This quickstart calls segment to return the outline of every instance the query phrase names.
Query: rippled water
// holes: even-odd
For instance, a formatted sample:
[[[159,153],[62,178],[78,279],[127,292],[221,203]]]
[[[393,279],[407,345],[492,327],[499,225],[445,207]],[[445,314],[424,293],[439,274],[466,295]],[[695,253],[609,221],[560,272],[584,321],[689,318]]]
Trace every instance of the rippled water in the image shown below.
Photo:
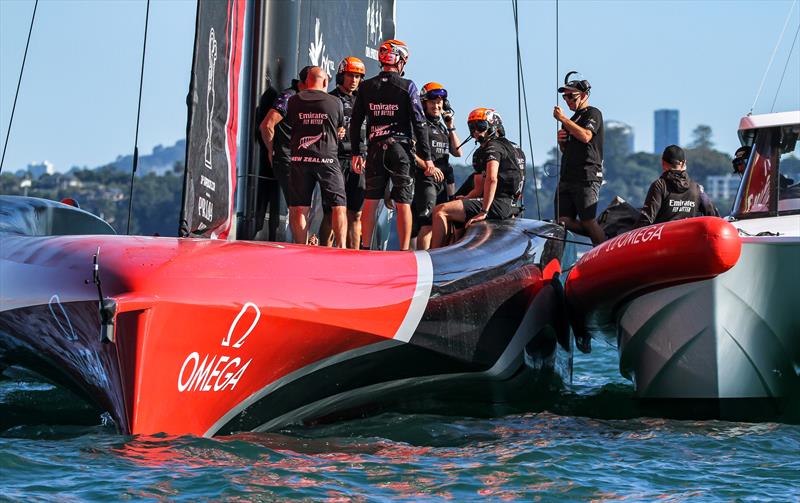
[[[0,381],[0,499],[25,500],[219,500],[265,501],[294,499],[338,501],[416,500],[655,500],[745,500],[798,501],[800,482],[800,426],[794,424],[680,420],[645,417],[630,396],[631,386],[616,373],[616,351],[599,346],[592,355],[577,355],[573,385],[569,390],[546,400],[537,410],[494,418],[478,418],[420,415],[389,414],[317,428],[297,428],[269,434],[244,434],[212,439],[160,436],[123,437],[104,425],[91,409],[78,403],[69,394],[43,383],[15,380]]]

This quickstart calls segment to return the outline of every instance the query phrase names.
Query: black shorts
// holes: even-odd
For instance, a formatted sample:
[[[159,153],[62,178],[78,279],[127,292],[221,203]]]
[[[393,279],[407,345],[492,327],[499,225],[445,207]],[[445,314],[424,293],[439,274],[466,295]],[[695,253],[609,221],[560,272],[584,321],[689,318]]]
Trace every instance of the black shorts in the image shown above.
[[[455,184],[454,172],[453,168],[450,164],[446,164],[448,165],[440,167],[440,168],[444,175],[444,184]]]
[[[279,183],[280,188],[288,202],[289,192],[289,174],[291,170],[291,160],[282,155],[273,157],[273,161],[272,166],[273,174]]]
[[[495,198],[487,214],[487,219],[494,220],[503,220],[508,219],[518,213],[517,209],[512,203],[510,199],[504,198]],[[462,201],[467,221],[477,215],[483,208],[483,203],[482,198],[476,198],[474,199],[463,199]]]
[[[342,170],[345,185],[346,203],[347,211],[358,212],[362,210],[363,206],[365,191],[365,180],[364,173],[358,174],[352,171],[351,166],[352,165],[351,158],[339,158],[340,166]],[[331,207],[323,205],[323,210],[326,214],[331,211]]]
[[[414,184],[412,173],[414,166],[410,143],[406,141],[399,142],[391,139],[370,144],[366,165],[366,188],[365,195],[367,199],[379,200],[383,198],[389,179],[392,183],[391,198],[397,204],[410,204],[413,198]]]
[[[344,183],[343,176],[337,160],[329,163],[318,163],[292,162],[289,180],[289,193],[288,202],[289,206],[302,206],[307,207],[311,206],[315,184],[319,183],[324,207],[346,206]]]
[[[596,218],[599,193],[601,182],[597,181],[587,182],[565,182],[563,181],[559,183],[556,195],[555,207],[558,207],[558,217],[567,217],[573,219],[577,217],[582,221],[588,221]]]
[[[437,182],[431,177],[425,176],[422,170],[416,168],[414,195],[412,205],[412,216],[413,220],[412,231],[412,235],[415,235],[422,226],[430,226],[432,222],[432,214],[434,206],[446,201],[446,192],[444,182]],[[442,196],[444,196],[444,200],[442,202]]]

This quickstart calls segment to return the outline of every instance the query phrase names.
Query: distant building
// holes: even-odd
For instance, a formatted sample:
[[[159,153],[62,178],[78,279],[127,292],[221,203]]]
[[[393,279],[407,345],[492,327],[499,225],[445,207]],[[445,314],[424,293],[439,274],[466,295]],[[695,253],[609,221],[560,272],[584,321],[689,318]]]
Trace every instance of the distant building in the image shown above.
[[[720,200],[730,200],[736,196],[741,179],[741,176],[736,174],[729,174],[725,175],[719,175],[707,176],[704,188],[705,192],[715,201]]]
[[[33,179],[37,179],[46,174],[51,175],[55,173],[54,165],[50,161],[45,160],[40,163],[32,163],[27,165],[27,171]]]
[[[634,131],[631,126],[620,121],[612,120],[604,121],[604,127],[606,138],[608,138],[613,135],[619,135],[622,140],[622,145],[624,145],[624,150],[621,154],[628,156],[634,152]]]
[[[679,145],[679,111],[672,109],[662,109],[654,111],[654,154],[661,154],[665,147],[674,144]]]

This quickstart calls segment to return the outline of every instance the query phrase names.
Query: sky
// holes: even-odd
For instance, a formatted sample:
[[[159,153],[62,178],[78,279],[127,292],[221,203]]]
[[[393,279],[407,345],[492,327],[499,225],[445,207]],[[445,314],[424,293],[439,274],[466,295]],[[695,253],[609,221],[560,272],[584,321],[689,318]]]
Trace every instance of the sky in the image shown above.
[[[767,76],[753,113],[774,111],[800,110],[800,40],[792,47],[800,22],[800,5],[794,0],[623,0],[541,0],[520,0],[520,40],[533,138],[533,158],[539,165],[555,142],[556,125],[551,110],[559,100],[556,91],[567,71],[577,70],[592,83],[591,104],[601,109],[606,120],[619,120],[634,127],[636,151],[653,152],[653,111],[662,108],[680,109],[680,144],[687,145],[697,124],[711,125],[716,148],[731,153],[738,145],[736,130],[740,118],[752,108],[763,76]],[[133,151],[146,0],[40,0],[3,170],[14,172],[32,162],[50,161],[62,172],[73,166],[98,166]],[[405,73],[420,86],[434,80],[448,88],[462,138],[467,134],[465,119],[471,108],[494,107],[503,117],[511,140],[519,139],[513,16],[510,0],[396,0],[397,37],[408,44],[412,53]],[[148,154],[156,144],[169,145],[185,136],[186,116],[185,97],[188,89],[196,5],[194,0],[152,0],[150,13],[138,151]],[[5,140],[34,0],[0,0],[0,142]],[[775,49],[788,18],[783,40]],[[774,62],[766,71],[774,50]]]

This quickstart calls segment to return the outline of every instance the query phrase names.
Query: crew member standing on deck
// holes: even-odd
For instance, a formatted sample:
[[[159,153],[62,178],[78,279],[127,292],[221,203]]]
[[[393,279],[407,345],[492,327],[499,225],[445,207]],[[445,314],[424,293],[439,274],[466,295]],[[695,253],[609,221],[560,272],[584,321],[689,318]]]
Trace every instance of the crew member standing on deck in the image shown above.
[[[430,247],[431,233],[431,219],[434,206],[449,201],[454,192],[454,174],[449,162],[449,154],[461,158],[460,140],[457,135],[454,125],[454,114],[447,99],[448,95],[447,90],[439,83],[431,82],[423,86],[420,96],[428,125],[432,159],[437,169],[442,172],[443,180],[436,181],[436,172],[431,176],[425,176],[425,163],[419,156],[415,156],[416,165],[414,198],[412,204],[413,228],[412,235],[416,235],[417,250],[426,250]]]
[[[604,131],[602,114],[600,110],[589,105],[589,97],[591,86],[587,80],[569,80],[570,75],[578,72],[569,72],[565,79],[565,85],[558,89],[571,111],[576,112],[568,119],[559,106],[554,106],[553,117],[562,124],[556,136],[562,155],[560,178],[556,195],[555,206],[557,210],[558,222],[564,224],[568,230],[590,237],[593,243],[597,245],[606,239],[605,233],[597,222],[596,217],[600,188],[603,178],[602,168]]]
[[[308,73],[305,90],[290,98],[287,107],[286,120],[292,129],[291,143],[291,165],[289,195],[290,224],[295,243],[307,244],[308,219],[315,185],[319,183],[323,204],[331,208],[334,237],[338,246],[343,248],[346,241],[346,220],[344,180],[338,161],[339,130],[344,127],[344,115],[341,100],[327,93],[328,75],[319,67],[312,67]]]
[[[398,238],[401,250],[409,250],[412,224],[411,205],[413,194],[413,166],[412,137],[416,138],[416,150],[424,165],[426,175],[433,175],[436,169],[431,159],[427,128],[417,89],[413,82],[401,77],[409,56],[408,47],[398,40],[386,40],[379,49],[379,59],[383,69],[377,76],[363,82],[354,106],[350,129],[353,170],[357,173],[366,172],[366,190],[364,207],[362,215],[362,249],[369,249],[375,225],[377,206],[382,199],[389,180],[392,182],[391,198],[396,207]],[[368,152],[366,160],[359,155],[362,142],[361,126],[366,118],[367,128]]]
[[[361,213],[364,201],[365,189],[364,173],[355,173],[351,168],[351,158],[353,154],[351,148],[349,128],[349,123],[352,115],[353,105],[358,92],[357,90],[365,74],[365,65],[361,60],[355,57],[347,57],[341,61],[338,67],[336,77],[336,88],[329,93],[342,101],[345,119],[345,128],[340,140],[338,153],[339,161],[344,176],[347,205],[347,248],[357,249],[359,245],[361,236]],[[323,207],[324,215],[320,230],[321,245],[331,246],[333,242],[333,234],[331,226],[331,208]],[[367,155],[365,143],[358,154],[363,156]]]
[[[266,147],[267,155],[275,177],[278,181],[284,197],[288,203],[289,175],[291,163],[290,140],[292,133],[287,122],[283,120],[286,116],[289,99],[303,89],[311,66],[306,66],[299,72],[299,80],[293,79],[290,87],[282,91],[275,101],[259,127],[262,138]]]

